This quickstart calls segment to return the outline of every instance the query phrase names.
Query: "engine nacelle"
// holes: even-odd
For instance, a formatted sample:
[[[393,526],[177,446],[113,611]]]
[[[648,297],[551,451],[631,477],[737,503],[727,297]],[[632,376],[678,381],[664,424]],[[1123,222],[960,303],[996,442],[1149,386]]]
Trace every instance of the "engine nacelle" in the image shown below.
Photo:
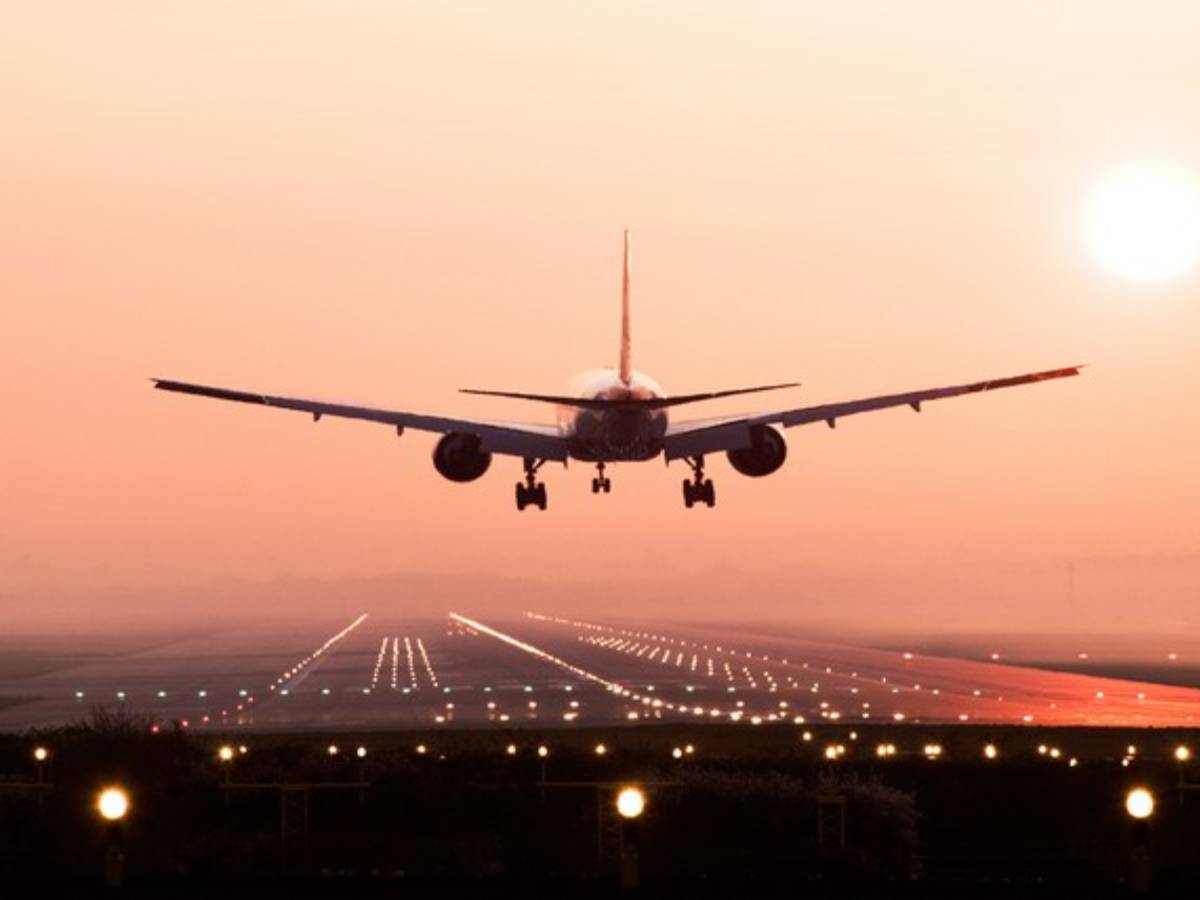
[[[751,429],[751,447],[726,451],[728,459],[734,469],[744,475],[754,477],[766,476],[778,470],[783,464],[787,455],[786,443],[782,435],[774,429],[764,425],[753,425]]]
[[[479,479],[488,469],[492,460],[492,454],[481,449],[481,441],[477,435],[466,433],[451,432],[442,437],[435,446],[433,453],[433,462],[437,471],[447,479],[457,482],[467,482]]]

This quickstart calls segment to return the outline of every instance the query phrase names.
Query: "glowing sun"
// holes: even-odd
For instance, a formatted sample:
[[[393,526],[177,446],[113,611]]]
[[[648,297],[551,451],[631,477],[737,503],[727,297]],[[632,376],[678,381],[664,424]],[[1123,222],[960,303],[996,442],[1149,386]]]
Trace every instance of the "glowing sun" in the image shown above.
[[[1082,219],[1083,235],[1088,252],[1097,263],[1110,272],[1132,280],[1148,282],[1167,279],[1192,266],[1200,256],[1200,183],[1189,170],[1173,164],[1146,161],[1130,163],[1115,169],[1091,191],[1085,203]]]

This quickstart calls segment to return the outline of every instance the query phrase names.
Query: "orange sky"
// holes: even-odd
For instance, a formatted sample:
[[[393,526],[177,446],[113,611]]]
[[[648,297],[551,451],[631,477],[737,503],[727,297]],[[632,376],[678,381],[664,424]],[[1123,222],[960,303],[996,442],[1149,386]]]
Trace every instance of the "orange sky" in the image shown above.
[[[228,576],[353,575],[406,570],[648,578],[718,568],[723,587],[767,566],[847,572],[1196,553],[1200,487],[1197,347],[1200,273],[1149,286],[1124,283],[1098,270],[1083,253],[1077,220],[1083,195],[1107,167],[1147,153],[1200,168],[1200,12],[1194,4],[1045,3],[700,4],[154,2],[8,5],[0,45],[0,368],[5,426],[0,446],[0,578],[10,585],[153,585]],[[789,431],[790,460],[774,478],[747,480],[716,459],[717,510],[684,510],[680,466],[616,465],[611,496],[592,497],[587,467],[547,468],[551,511],[518,515],[511,502],[518,462],[499,458],[483,481],[466,487],[440,479],[430,465],[431,436],[201,400],[152,392],[150,375],[446,413],[550,421],[537,405],[456,395],[458,386],[554,391],[577,369],[616,363],[621,228],[634,230],[634,364],[676,392],[798,379],[797,405],[1088,362],[1086,378],[881,414]],[[695,415],[755,409],[779,397],[710,405]]]

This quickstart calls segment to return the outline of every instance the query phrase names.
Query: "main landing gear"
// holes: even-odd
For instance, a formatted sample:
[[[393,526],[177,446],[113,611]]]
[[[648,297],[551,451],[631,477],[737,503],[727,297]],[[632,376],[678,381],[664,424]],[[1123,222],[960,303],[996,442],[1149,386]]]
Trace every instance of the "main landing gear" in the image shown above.
[[[547,493],[545,484],[536,480],[536,473],[545,462],[545,459],[524,458],[525,483],[516,483],[516,504],[519,511],[523,510],[527,505],[536,506],[541,510],[545,510],[547,505]]]
[[[598,477],[592,479],[592,491],[595,495],[601,492],[609,493],[611,489],[611,480],[604,475],[606,466],[604,462],[597,462]]]
[[[684,480],[682,484],[683,489],[684,503],[687,508],[692,508],[695,503],[702,503],[710,507],[715,506],[715,490],[712,480],[704,478],[704,456],[687,457],[685,460],[695,474],[692,480]]]

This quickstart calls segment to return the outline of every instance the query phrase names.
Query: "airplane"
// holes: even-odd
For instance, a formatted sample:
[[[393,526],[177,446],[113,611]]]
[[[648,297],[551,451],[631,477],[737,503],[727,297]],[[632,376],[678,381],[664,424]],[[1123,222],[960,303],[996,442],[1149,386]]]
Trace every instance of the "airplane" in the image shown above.
[[[745,476],[764,477],[780,469],[787,456],[787,444],[779,430],[822,421],[831,429],[845,416],[905,405],[919,413],[927,401],[1080,375],[1080,365],[963,384],[805,407],[780,409],[756,414],[671,422],[668,413],[671,408],[719,398],[798,387],[796,382],[669,396],[652,378],[632,368],[630,316],[631,235],[625,230],[619,360],[617,367],[587,371],[573,379],[567,392],[559,395],[463,388],[463,393],[554,404],[557,414],[557,425],[480,421],[247,392],[165,379],[152,379],[155,389],[305,412],[318,421],[324,416],[366,420],[394,426],[399,436],[406,428],[442,434],[432,451],[435,470],[453,482],[472,482],[487,473],[495,454],[521,458],[525,477],[515,485],[516,509],[547,508],[547,488],[536,476],[547,461],[567,463],[570,458],[596,465],[592,493],[609,493],[612,485],[605,469],[608,463],[651,460],[662,456],[667,463],[683,459],[693,474],[682,483],[684,506],[715,506],[714,482],[705,476],[705,455],[724,452],[733,469]]]

